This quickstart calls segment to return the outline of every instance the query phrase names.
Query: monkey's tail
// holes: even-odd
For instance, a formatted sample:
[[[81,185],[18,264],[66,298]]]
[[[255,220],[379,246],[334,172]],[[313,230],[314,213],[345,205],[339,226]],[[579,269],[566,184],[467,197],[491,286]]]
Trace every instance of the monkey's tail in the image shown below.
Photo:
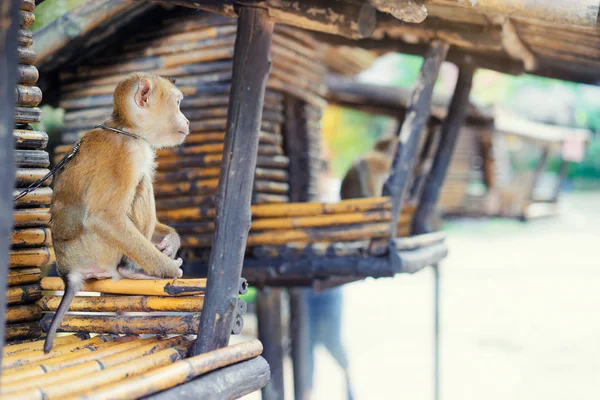
[[[64,294],[56,311],[47,333],[44,345],[44,353],[49,353],[52,349],[55,336],[58,328],[69,308],[76,294],[81,288],[83,283],[80,279],[73,281],[68,274],[64,279],[65,287]]]

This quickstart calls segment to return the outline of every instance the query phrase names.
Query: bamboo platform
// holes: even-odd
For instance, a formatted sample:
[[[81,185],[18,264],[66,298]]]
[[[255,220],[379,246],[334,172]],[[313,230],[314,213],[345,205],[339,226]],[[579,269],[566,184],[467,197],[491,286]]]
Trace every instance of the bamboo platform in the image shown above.
[[[69,335],[56,338],[56,347],[51,354],[43,354],[41,340],[5,347],[0,386],[0,399],[88,399],[142,398],[187,383],[193,383],[196,378],[216,370],[213,374],[224,374],[223,378],[228,378],[229,374],[220,372],[228,367],[261,360],[260,373],[268,375],[268,369],[261,357],[262,345],[258,340],[252,340],[193,357],[187,357],[194,341],[186,336],[178,335],[167,338],[157,336],[142,338],[136,335],[122,336],[106,335],[89,338],[83,336]],[[263,378],[254,390],[258,389],[267,383]]]
[[[9,254],[9,264],[10,270],[8,278],[6,321],[6,343],[41,337],[41,310],[35,303],[41,296],[41,269],[54,262],[51,233],[48,226],[50,216],[48,209],[52,196],[51,179],[44,185],[18,200],[15,204],[13,229]],[[35,2],[28,0],[20,0],[21,16],[18,49],[18,82],[15,95],[15,128],[12,133],[14,140],[14,158],[16,166],[16,183],[13,195],[14,197],[33,182],[49,172],[49,154],[45,151],[48,141],[48,136],[45,132],[34,130],[29,124],[40,122],[40,111],[37,107],[42,100],[42,90],[36,86],[39,74],[35,66],[36,52],[31,48],[34,39],[30,28],[35,20],[34,14]]]

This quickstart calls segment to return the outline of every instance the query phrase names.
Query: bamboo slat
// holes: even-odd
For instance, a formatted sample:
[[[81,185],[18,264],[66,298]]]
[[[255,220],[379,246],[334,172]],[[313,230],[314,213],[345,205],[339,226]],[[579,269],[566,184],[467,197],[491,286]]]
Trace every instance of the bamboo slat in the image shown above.
[[[25,247],[46,246],[50,246],[52,243],[52,239],[50,229],[46,228],[30,228],[26,229],[17,229],[12,231],[11,242],[12,247]]]
[[[144,357],[168,350],[160,354],[160,358],[165,360],[165,365],[168,361],[173,362],[185,355],[192,343],[191,341],[180,336],[169,339],[158,340],[111,355],[105,356],[73,366],[59,369],[48,373],[35,379],[24,381],[2,388],[2,394],[10,394],[11,397],[26,398],[42,394],[46,398],[53,398],[53,396],[62,396],[95,385],[86,378],[95,375],[99,372],[111,368],[112,374],[106,375],[114,379],[120,375],[114,373],[115,367],[141,358],[147,362],[151,360]],[[107,383],[106,378],[102,378],[102,383]],[[156,367],[151,361],[150,366]]]
[[[157,184],[169,182],[194,181],[201,180],[201,179],[218,178],[220,173],[219,168],[188,168],[190,169],[185,169],[167,172],[161,172],[157,173],[155,177],[155,181]]]
[[[135,336],[118,337],[110,341],[97,341],[78,348],[75,350],[57,355],[47,358],[43,358],[18,366],[3,370],[0,389],[25,380],[37,377],[51,371],[79,364],[96,358],[100,354],[104,353],[113,354],[117,351],[122,350],[124,345],[125,348],[138,346]],[[52,355],[52,352],[47,355]]]
[[[16,170],[16,181],[15,183],[17,188],[21,188],[26,187],[38,180],[43,178],[49,173],[49,169],[37,168],[20,168]],[[42,186],[49,186],[53,183],[53,179],[51,175],[50,178],[46,180],[42,183]]]
[[[199,314],[186,314],[173,316],[171,315],[133,316],[129,317],[119,316],[66,315],[58,329],[59,332],[85,332],[123,334],[157,334],[161,335],[174,334],[196,334],[198,329],[200,317]],[[41,321],[43,331],[47,331],[52,319],[52,314],[46,314]]]
[[[9,306],[7,309],[5,314],[6,322],[10,324],[15,323],[37,321],[41,319],[42,315],[42,311],[40,307],[36,304],[31,304],[27,305],[23,305]]]
[[[41,270],[38,268],[9,268],[8,283],[9,286],[22,285],[30,284],[40,282],[41,278]]]
[[[47,354],[43,351],[43,341],[37,341],[26,347],[27,351],[20,351],[6,357],[2,362],[2,368],[11,370],[29,365],[34,365],[41,362],[57,358],[66,354],[74,353],[82,349],[90,347],[96,349],[99,344],[113,342],[115,338],[114,336],[106,335],[97,336],[93,338],[80,339],[75,335],[67,335],[72,339],[66,340],[59,340],[62,336],[57,336],[53,350]],[[6,383],[20,379],[17,374],[13,374],[18,376],[5,380],[2,376],[2,387]],[[78,338],[78,340],[73,339],[73,337]],[[7,375],[11,375],[10,371]]]
[[[39,322],[26,322],[28,323],[11,324],[5,325],[5,340],[10,341],[18,339],[29,338],[35,338],[40,337],[42,332]]]
[[[76,296],[68,310],[72,312],[201,312],[204,300],[204,296],[195,296],[177,297],[173,298],[156,296],[88,296]],[[63,296],[43,296],[37,303],[40,308],[44,311],[56,311]]]
[[[55,261],[54,249],[50,247],[43,247],[40,248],[13,249],[9,251],[9,267],[40,267],[49,265]]]
[[[31,107],[35,107],[39,105],[42,99],[42,92],[39,88],[35,86],[31,86],[17,85],[16,90],[16,104],[19,106]]]
[[[97,292],[113,294],[153,296],[191,296],[203,294],[206,287],[206,279],[186,279],[164,280],[142,280],[122,279],[118,281],[110,279],[87,281],[81,291],[88,292]],[[61,278],[55,277],[47,277],[42,279],[41,286],[43,290],[56,291],[64,291],[64,283]]]
[[[50,162],[48,153],[44,151],[38,150],[14,150],[14,158],[16,166],[19,167],[45,168],[49,166]]]
[[[31,85],[36,83],[39,77],[39,72],[35,66],[31,65],[18,65],[17,70],[17,83],[25,85]],[[22,41],[19,45],[26,46],[30,46],[33,40],[33,36],[29,31],[30,37],[28,34],[26,41]]]
[[[20,10],[32,12],[34,11],[36,5],[35,4],[35,0],[20,0],[19,4],[20,6]]]
[[[15,207],[34,206],[42,206],[50,204],[52,197],[53,192],[51,188],[47,187],[42,187],[35,189],[21,198],[15,202]],[[13,193],[13,197],[18,195],[22,190],[14,190]]]
[[[17,49],[17,55],[19,63],[19,64],[24,65],[34,65],[37,55],[35,51],[32,48],[28,47],[18,46]]]
[[[38,340],[31,342],[18,344],[14,344],[8,345],[4,347],[3,358],[3,365],[8,365],[5,363],[6,357],[27,352],[34,351],[41,351],[43,348],[44,340]],[[71,335],[57,336],[54,342],[55,346],[54,349],[55,349],[64,344],[79,342],[83,340],[89,339],[89,335],[88,337],[81,335],[69,334]]]
[[[42,296],[41,290],[41,286],[38,284],[32,284],[30,285],[18,286],[14,286],[10,287],[6,290],[7,304],[17,304],[30,302],[38,300]]]
[[[17,38],[19,47],[20,46],[25,47],[31,46],[33,43],[33,36],[32,32],[29,31],[21,28],[18,32]]]
[[[36,208],[32,209],[22,209],[14,210],[13,215],[13,222],[15,227],[20,228],[41,227],[48,226],[50,221],[51,216],[49,208]]]
[[[169,198],[156,198],[156,210],[173,210],[192,207],[192,206],[196,206],[200,207],[204,209],[212,209],[215,204],[215,194],[208,194],[210,195],[192,196],[173,196]]]
[[[46,132],[40,131],[29,130],[21,129],[15,129],[13,132],[13,136],[15,139],[15,144],[16,148],[21,149],[44,149],[48,142],[48,136]]]
[[[41,119],[41,110],[38,108],[15,107],[14,117],[15,119],[15,123],[22,124],[39,123]]]
[[[118,399],[141,398],[185,382],[210,371],[256,357],[262,353],[262,345],[257,339],[230,346],[180,361],[171,364],[133,378],[124,379],[115,384],[97,388],[83,397],[86,399]],[[126,364],[133,371],[140,367],[141,362]],[[100,374],[109,374],[108,370]]]

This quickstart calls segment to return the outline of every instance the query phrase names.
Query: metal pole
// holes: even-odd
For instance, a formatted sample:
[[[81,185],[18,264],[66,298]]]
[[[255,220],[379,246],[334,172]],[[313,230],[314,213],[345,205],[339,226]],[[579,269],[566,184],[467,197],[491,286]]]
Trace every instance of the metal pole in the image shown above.
[[[258,290],[256,303],[257,307],[258,331],[258,338],[263,344],[264,349],[262,355],[269,364],[271,373],[270,381],[262,388],[262,400],[283,400],[284,394],[283,360],[284,356],[282,339],[281,302],[281,298],[282,294],[281,289],[267,288]]]

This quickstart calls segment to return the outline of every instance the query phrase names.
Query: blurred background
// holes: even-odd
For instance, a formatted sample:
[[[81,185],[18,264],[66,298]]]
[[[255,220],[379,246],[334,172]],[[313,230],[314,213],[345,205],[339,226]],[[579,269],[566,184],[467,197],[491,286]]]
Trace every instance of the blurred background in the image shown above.
[[[557,213],[550,218],[522,222],[514,215],[487,216],[469,212],[449,213],[443,224],[449,236],[450,255],[441,267],[441,399],[600,399],[600,319],[597,312],[600,301],[600,262],[596,250],[600,235],[600,88],[525,75],[517,77],[479,69],[475,77],[471,100],[478,108],[492,108],[517,118],[555,126],[588,130],[589,134],[583,158],[570,164],[560,185],[561,192]],[[431,399],[433,394],[433,279],[430,269],[415,275],[358,282],[343,286],[342,336],[350,358],[350,372],[357,399]],[[331,105],[326,110],[322,120],[325,153],[329,157],[332,185],[341,179],[355,159],[370,149],[378,138],[396,128],[392,118]],[[358,82],[412,89],[422,62],[422,58],[397,54],[389,54],[374,61],[371,66],[357,76]],[[502,165],[509,173],[504,191],[517,191],[521,184],[517,177],[535,170],[540,158],[539,148],[508,134],[502,142]],[[314,399],[345,399],[343,373],[325,350],[317,347]],[[459,206],[469,211],[469,197],[481,194],[483,161],[477,153],[469,160],[470,170]],[[82,1],[78,0],[53,0],[36,7],[36,29],[53,20]],[[561,165],[561,151],[551,154],[536,186],[537,191],[552,191]],[[453,65],[444,63],[434,94],[448,98],[452,93],[458,70]],[[52,136],[62,125],[62,110],[43,105],[42,129]],[[245,335],[255,335],[256,324],[247,316]],[[286,372],[287,398],[292,398],[292,376]],[[252,290],[247,299],[252,302]]]

